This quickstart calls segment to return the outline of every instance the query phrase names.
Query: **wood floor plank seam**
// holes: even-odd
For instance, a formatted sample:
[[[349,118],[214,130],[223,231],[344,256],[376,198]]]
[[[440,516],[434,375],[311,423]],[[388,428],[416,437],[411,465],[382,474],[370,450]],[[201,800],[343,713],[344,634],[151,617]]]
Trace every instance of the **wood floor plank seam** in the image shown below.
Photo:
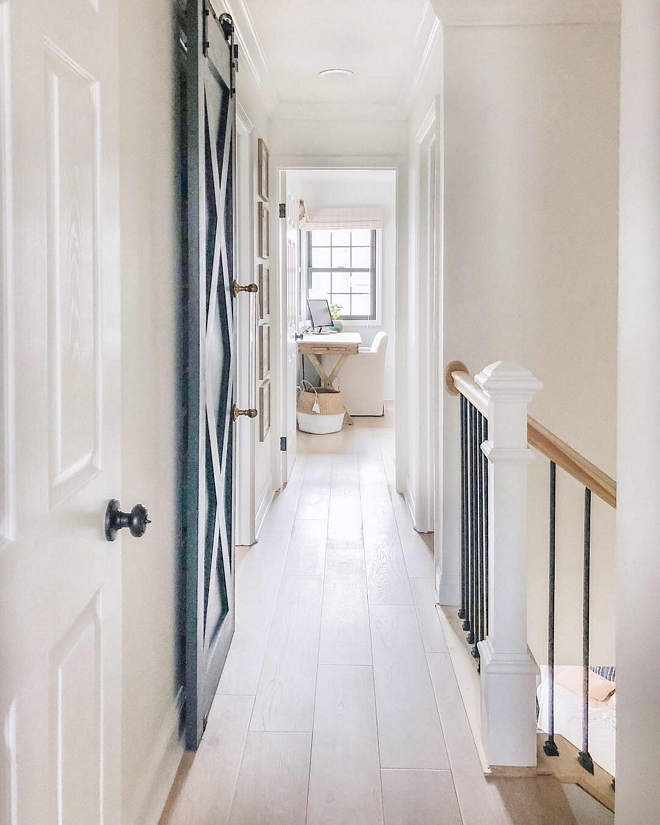
[[[382,451],[378,450],[378,458],[382,474],[382,490],[387,502],[387,516],[382,511],[379,518],[369,514],[369,525],[364,535],[364,543],[367,574],[369,604],[393,604],[414,605],[404,553],[397,526],[391,490],[387,477]],[[359,480],[362,500],[363,522],[367,513],[365,509],[365,498],[361,491],[367,484],[367,471],[364,459],[360,466]]]
[[[426,655],[427,666],[429,670],[429,675],[434,688],[433,692],[437,710],[447,750],[449,765],[448,769],[452,778],[452,783],[456,792],[461,820],[465,825],[465,821],[462,808],[456,787],[456,783],[454,775],[453,761],[451,753],[445,733],[442,718],[442,714],[434,684],[431,669],[428,652],[425,651]],[[449,653],[442,653],[433,655],[447,655],[453,673],[453,667]]]
[[[314,722],[316,715],[316,704],[318,688],[319,674],[319,663],[321,644],[321,632],[323,617],[323,611],[325,596],[325,585],[327,562],[328,540],[328,533],[330,521],[330,502],[328,505],[328,518],[326,522],[326,534],[325,549],[322,582],[321,603],[319,633],[319,643],[317,647],[316,676],[314,695],[312,719],[312,728],[310,744],[310,757],[308,769],[307,788],[307,793],[305,807],[305,823],[307,823],[309,807],[309,797],[311,781],[312,759],[312,755],[314,747]],[[332,474],[330,477],[330,485],[332,481]]]
[[[428,675],[429,682],[433,688],[432,676],[426,652],[426,647],[417,605],[415,601],[412,583],[410,583],[411,591],[413,595],[413,610],[416,624],[424,653],[424,658]],[[448,757],[448,752],[446,740],[442,723],[442,719],[434,690],[432,690],[433,699],[435,707],[443,743],[444,750],[447,755],[448,769],[451,773],[451,763]],[[395,519],[397,533],[401,542],[401,538],[399,524]],[[406,570],[408,574],[409,583],[411,578],[407,562],[406,563]],[[383,465],[383,469],[385,472],[384,462],[381,449],[381,461]],[[392,492],[389,484],[390,502],[392,499]],[[370,611],[370,625],[371,623],[371,609]],[[372,651],[372,661],[373,659],[373,649]],[[372,639],[372,648],[373,646],[373,637]],[[381,762],[381,771],[383,769]],[[404,554],[404,562],[406,561]]]
[[[309,790],[308,821],[309,825],[341,825],[352,822],[368,825],[383,825],[382,812],[382,792],[376,723],[375,695],[372,668],[368,664],[357,668],[340,665],[320,665],[317,710],[315,715]]]
[[[252,704],[252,711],[248,725],[248,732],[252,723],[252,716],[256,702],[257,694],[261,680],[261,676],[264,666],[264,662],[268,648],[268,644],[273,627],[273,622],[275,618],[275,611],[280,598],[280,593],[282,589],[282,581],[284,578],[284,572],[289,555],[289,547],[291,543],[291,537],[293,533],[293,528],[289,532],[289,538],[284,555],[284,562],[277,586],[277,593],[275,597],[275,605],[268,624],[268,632],[266,636],[266,645],[264,648],[264,654],[261,659],[261,666],[259,670],[259,677],[257,680],[257,687],[254,694],[255,700]],[[264,524],[266,523],[264,519]]]
[[[320,642],[321,608],[323,585],[323,576],[292,577],[284,576],[282,582],[278,602],[261,673],[250,730],[280,732],[283,719],[297,714],[296,731],[311,733],[318,663],[318,649]],[[301,656],[301,643],[314,649],[315,663],[310,662],[303,651]],[[299,589],[285,588],[285,583],[302,582]],[[313,673],[313,681],[306,681]]]
[[[452,768],[452,762],[449,756],[449,751],[442,721],[442,717],[438,704],[435,690],[433,690],[433,694],[444,743],[448,759],[448,769],[440,769],[449,773],[451,777],[453,787],[456,788]],[[416,603],[415,602],[415,594],[411,583],[411,591],[413,595],[413,603],[415,606],[415,613],[420,634],[424,648],[427,667],[432,686],[433,682],[427,653]],[[388,480],[388,490],[393,513],[395,513],[394,498],[396,491]],[[386,478],[387,478],[387,469],[382,447],[379,450]],[[395,515],[395,521],[397,533],[401,541],[399,522]],[[408,565],[404,556],[404,560],[409,579],[411,578],[409,572]],[[383,770],[381,761],[381,793],[383,793],[382,786],[382,778]],[[463,815],[459,804],[459,816],[463,822]],[[437,771],[438,769],[417,769],[420,770]],[[371,610],[368,615],[371,626]],[[414,769],[397,769],[400,770],[416,770]],[[380,751],[380,739],[379,741],[379,753]],[[372,651],[372,662],[373,660],[373,649]],[[441,633],[442,628],[439,622]],[[377,725],[378,723],[378,713],[377,715]],[[396,769],[387,769],[390,770],[398,770]]]
[[[368,599],[369,588],[366,552],[366,540],[363,544],[363,549],[365,572],[365,576],[367,579],[367,590],[369,633],[372,664],[372,673],[374,696],[376,689],[373,662],[374,664],[373,640],[373,636],[371,616],[371,612],[369,608],[369,597]],[[383,799],[382,764],[381,745],[381,733],[380,733],[378,708],[376,703],[376,725],[378,754],[380,773],[380,785],[381,799]],[[359,483],[361,488],[362,483],[362,479],[359,475]],[[379,449],[380,458],[384,465],[383,459]]]
[[[380,775],[380,784],[381,802],[383,799],[382,765],[381,750],[381,739],[379,725],[378,709],[376,703],[375,714],[375,719],[377,739],[378,760]],[[371,622],[371,613],[369,609],[368,598],[368,579],[367,581],[367,612],[369,628],[370,651],[371,655],[372,667],[371,671],[372,677],[372,685],[375,698],[376,689],[374,671],[373,636]],[[366,550],[363,546],[363,552],[365,575],[365,580],[367,576],[367,569]]]
[[[268,530],[262,530],[260,534],[259,542],[267,543],[267,536],[271,537],[286,535],[286,545],[282,562],[277,581],[276,592],[273,601],[273,608],[268,621],[265,636],[266,640],[261,658],[261,661],[256,679],[254,693],[242,694],[241,695],[256,695],[256,693],[261,676],[261,672],[274,617],[285,569],[292,530],[282,530],[270,529]],[[226,678],[224,670],[219,684],[218,693],[227,693],[223,688],[223,676]],[[232,649],[230,648],[228,661],[225,665],[225,671],[228,671],[228,665],[232,656]],[[239,608],[237,604],[237,621],[240,622],[240,617]]]
[[[277,587],[277,593],[274,602],[274,608],[271,614],[266,637],[266,644],[262,658],[261,665],[259,672],[259,678],[257,681],[257,686],[255,692],[255,700],[262,671],[267,648],[270,637],[276,609],[280,594],[290,545],[292,531],[288,531],[288,537],[287,544],[284,556],[284,562],[282,565]],[[254,701],[253,703],[252,712],[254,712]]]

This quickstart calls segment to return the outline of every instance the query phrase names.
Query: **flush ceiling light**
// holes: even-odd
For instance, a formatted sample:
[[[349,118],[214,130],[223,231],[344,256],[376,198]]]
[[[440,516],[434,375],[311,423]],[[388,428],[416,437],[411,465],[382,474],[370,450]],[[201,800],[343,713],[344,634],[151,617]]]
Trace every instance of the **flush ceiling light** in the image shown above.
[[[337,68],[333,69],[329,69],[323,70],[319,72],[319,76],[324,78],[331,77],[348,77],[353,76],[354,72],[352,70],[343,68]]]

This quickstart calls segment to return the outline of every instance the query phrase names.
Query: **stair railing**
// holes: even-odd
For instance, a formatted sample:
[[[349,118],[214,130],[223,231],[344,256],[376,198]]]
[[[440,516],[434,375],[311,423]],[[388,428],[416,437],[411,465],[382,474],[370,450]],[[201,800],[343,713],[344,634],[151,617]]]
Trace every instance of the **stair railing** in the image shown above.
[[[512,363],[496,362],[472,378],[462,362],[451,362],[445,372],[445,386],[451,394],[460,396],[461,464],[461,602],[458,613],[480,671],[482,699],[482,738],[490,766],[536,766],[536,680],[539,671],[527,644],[527,475],[533,447],[550,460],[548,646],[549,704],[548,737],[543,750],[548,757],[559,755],[554,728],[556,565],[556,488],[558,467],[584,485],[582,652],[583,682],[582,711],[582,740],[578,761],[587,772],[595,772],[589,749],[590,589],[591,559],[591,501],[593,493],[612,507],[616,507],[616,482],[527,414],[527,406],[542,386],[530,372]]]

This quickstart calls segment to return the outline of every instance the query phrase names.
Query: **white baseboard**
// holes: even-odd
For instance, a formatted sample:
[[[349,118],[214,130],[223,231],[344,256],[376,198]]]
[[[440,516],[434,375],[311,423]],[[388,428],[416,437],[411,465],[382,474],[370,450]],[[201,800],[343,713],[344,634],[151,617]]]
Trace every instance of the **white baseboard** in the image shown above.
[[[258,500],[255,515],[255,538],[258,538],[274,496],[272,479],[269,475],[267,482],[262,490]]]
[[[412,484],[409,476],[407,479],[406,488],[403,493],[405,502],[407,504],[412,520],[414,526],[416,522],[416,504],[414,496],[412,493]]]
[[[125,821],[133,825],[158,825],[163,810],[182,758],[184,750],[180,737],[180,723],[183,704],[183,688],[180,688],[174,701],[167,713],[155,745],[152,757],[142,776]]]

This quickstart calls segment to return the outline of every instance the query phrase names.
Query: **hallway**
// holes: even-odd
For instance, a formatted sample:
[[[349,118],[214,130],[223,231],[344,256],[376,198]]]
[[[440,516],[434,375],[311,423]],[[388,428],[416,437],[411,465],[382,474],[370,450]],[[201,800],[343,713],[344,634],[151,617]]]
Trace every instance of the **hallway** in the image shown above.
[[[187,753],[160,825],[298,823],[361,825],[438,822],[444,825],[510,823],[569,825],[573,820],[559,785],[547,779],[485,781],[434,605],[432,542],[413,531],[403,499],[393,491],[393,423],[391,414],[384,419],[356,419],[356,426],[331,436],[298,435],[299,456],[289,485],[274,501],[258,544],[242,552],[238,560],[236,633],[202,744],[195,758]]]
[[[413,531],[403,499],[393,491],[394,424],[390,413],[383,419],[357,419],[354,427],[330,436],[298,435],[299,455],[290,484],[274,501],[258,544],[244,551],[238,560],[236,633],[204,738],[196,758],[187,753],[160,825],[239,823],[345,825],[432,823],[475,825],[479,823],[573,823],[559,785],[547,779],[485,781],[434,606],[432,542]]]

